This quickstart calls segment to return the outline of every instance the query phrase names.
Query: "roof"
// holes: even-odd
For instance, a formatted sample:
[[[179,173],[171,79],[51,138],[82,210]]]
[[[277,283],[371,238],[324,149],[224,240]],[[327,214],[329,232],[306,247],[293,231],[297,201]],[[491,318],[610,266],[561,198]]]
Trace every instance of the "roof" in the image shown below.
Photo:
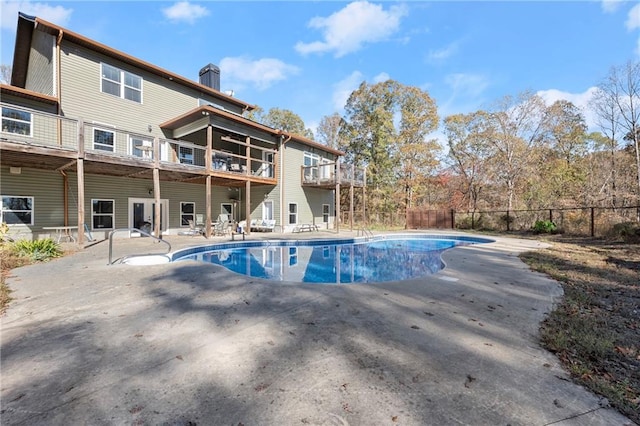
[[[191,80],[88,38],[37,17],[26,15],[20,11],[19,15],[11,81],[13,86],[5,86],[2,90],[14,90],[14,94],[19,94],[25,97],[32,96],[40,100],[49,101],[57,99],[23,89],[26,82],[32,34],[35,28],[116,59],[161,77],[235,104],[246,110],[256,109],[254,105],[249,104],[195,81]],[[338,156],[343,156],[344,152],[319,143],[305,137],[269,127],[237,114],[208,105],[199,107],[171,120],[161,124],[161,128],[174,129],[185,124],[187,120],[194,120],[205,112],[213,113],[262,131],[285,136],[286,140],[294,140],[305,145],[319,149]]]
[[[11,83],[15,86],[25,87],[33,29],[38,29],[87,48],[114,58],[158,76],[196,90],[237,105],[246,110],[256,109],[254,105],[245,102],[202,84],[169,71],[130,55],[112,48],[37,17],[30,16],[20,12],[17,27]]]
[[[328,146],[307,138],[303,136],[282,131],[279,132],[286,136],[291,138],[291,139],[308,146],[314,147],[333,154],[339,156],[344,156],[345,154],[344,152],[330,147]]]
[[[56,97],[47,95],[10,85],[0,84],[0,93],[3,95],[12,95],[23,98],[43,102],[49,104],[54,105],[58,103],[58,99]]]

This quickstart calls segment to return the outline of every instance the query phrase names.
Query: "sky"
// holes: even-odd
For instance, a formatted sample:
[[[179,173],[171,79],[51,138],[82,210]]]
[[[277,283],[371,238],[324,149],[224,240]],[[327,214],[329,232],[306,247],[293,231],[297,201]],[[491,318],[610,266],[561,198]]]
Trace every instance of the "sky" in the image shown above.
[[[371,84],[390,79],[427,91],[436,102],[440,117],[488,108],[502,97],[528,91],[539,93],[548,103],[565,98],[583,109],[591,130],[596,130],[587,104],[592,92],[613,67],[640,60],[640,3],[615,0],[593,1],[353,1],[50,1],[0,1],[1,31],[1,65],[12,64],[18,11],[34,15],[116,49],[196,81],[200,69],[211,62],[221,68],[221,91],[232,91],[236,98],[264,109],[277,108],[293,111],[314,131],[323,116],[343,112],[348,95],[364,81]]]

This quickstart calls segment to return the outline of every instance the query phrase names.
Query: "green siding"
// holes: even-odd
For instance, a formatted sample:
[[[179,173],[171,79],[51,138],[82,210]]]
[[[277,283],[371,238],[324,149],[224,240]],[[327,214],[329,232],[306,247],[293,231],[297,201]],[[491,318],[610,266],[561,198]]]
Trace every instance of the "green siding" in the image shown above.
[[[31,49],[29,58],[28,71],[25,88],[32,91],[52,96],[56,96],[54,78],[55,73],[54,68],[55,62],[54,58],[55,52],[55,37],[46,33],[39,31],[34,31]]]

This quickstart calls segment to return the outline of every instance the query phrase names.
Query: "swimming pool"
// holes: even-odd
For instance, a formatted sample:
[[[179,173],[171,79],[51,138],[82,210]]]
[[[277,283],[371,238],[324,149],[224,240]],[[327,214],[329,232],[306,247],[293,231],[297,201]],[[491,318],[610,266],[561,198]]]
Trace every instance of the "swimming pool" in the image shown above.
[[[441,256],[444,251],[455,246],[472,244],[494,242],[490,239],[476,237],[411,234],[409,235],[388,235],[362,239],[302,240],[293,241],[278,240],[226,243],[195,247],[178,251],[172,254],[171,261],[193,260],[218,264],[236,273],[269,280],[335,284],[384,282],[412,279],[436,273],[444,267]]]

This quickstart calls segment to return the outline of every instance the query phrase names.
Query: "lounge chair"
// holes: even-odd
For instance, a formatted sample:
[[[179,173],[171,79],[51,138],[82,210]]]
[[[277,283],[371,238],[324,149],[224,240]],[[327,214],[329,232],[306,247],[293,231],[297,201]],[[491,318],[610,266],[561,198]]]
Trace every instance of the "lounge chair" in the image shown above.
[[[270,232],[274,231],[276,220],[274,219],[267,219],[262,221],[254,219],[251,223],[251,229],[252,231],[261,232]]]

